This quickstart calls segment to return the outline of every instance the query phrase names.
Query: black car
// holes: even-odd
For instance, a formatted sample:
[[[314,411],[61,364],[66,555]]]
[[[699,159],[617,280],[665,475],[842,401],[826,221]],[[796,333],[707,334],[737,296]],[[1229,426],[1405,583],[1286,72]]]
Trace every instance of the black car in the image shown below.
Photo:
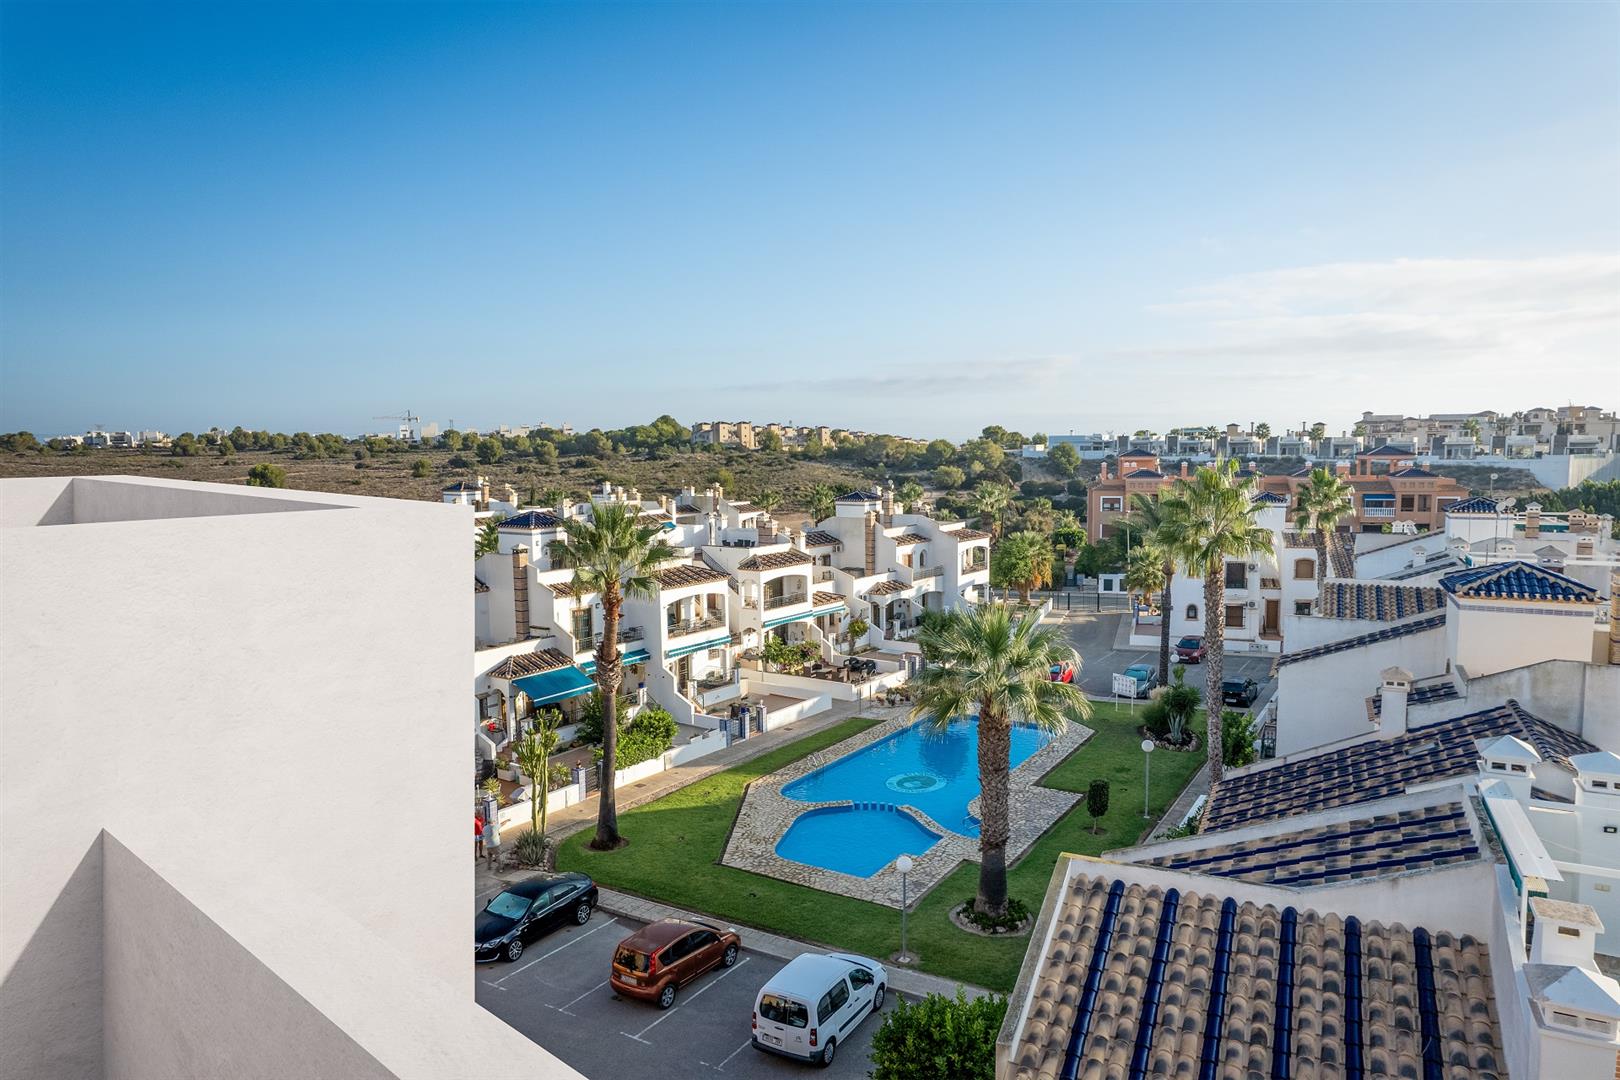
[[[520,957],[527,942],[563,924],[585,925],[598,900],[598,888],[586,874],[570,873],[536,876],[506,888],[478,913],[475,923],[475,961],[484,962],[502,958],[513,962]]]
[[[1258,696],[1258,687],[1253,679],[1227,679],[1222,681],[1222,697],[1225,704],[1247,708],[1251,706]]]

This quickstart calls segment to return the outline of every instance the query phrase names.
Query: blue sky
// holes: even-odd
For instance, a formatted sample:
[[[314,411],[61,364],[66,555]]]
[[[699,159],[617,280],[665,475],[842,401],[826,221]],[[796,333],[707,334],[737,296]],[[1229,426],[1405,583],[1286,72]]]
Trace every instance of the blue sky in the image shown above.
[[[960,437],[993,422],[1027,431],[1118,430],[1225,421],[1346,425],[1363,409],[1418,411],[1615,400],[1620,353],[1620,4],[1064,5],[609,4],[113,7],[5,4],[0,29],[0,430],[231,426],[358,432],[403,409],[464,426],[538,421],[612,427],[668,411],[682,420],[747,417]]]

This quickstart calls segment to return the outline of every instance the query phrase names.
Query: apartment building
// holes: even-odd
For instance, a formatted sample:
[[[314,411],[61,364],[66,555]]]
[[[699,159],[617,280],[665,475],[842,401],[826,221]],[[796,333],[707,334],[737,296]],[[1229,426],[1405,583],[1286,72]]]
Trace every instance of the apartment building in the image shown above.
[[[847,430],[822,426],[785,425],[777,422],[761,423],[746,421],[701,421],[692,426],[692,443],[756,449],[762,446],[767,433],[773,433],[781,439],[784,447],[795,448],[813,444],[830,447],[840,437],[850,434]]]
[[[1114,533],[1120,519],[1129,513],[1135,494],[1156,499],[1180,477],[1189,476],[1189,465],[1184,460],[1173,475],[1161,470],[1159,456],[1154,453],[1130,451],[1120,454],[1113,469],[1105,460],[1101,466],[1098,479],[1087,487],[1087,532],[1091,543],[1100,543]]]
[[[1446,508],[1469,497],[1467,489],[1457,481],[1419,466],[1412,451],[1386,445],[1357,453],[1350,464],[1339,463],[1335,466],[1340,477],[1354,489],[1352,520],[1346,525],[1354,531],[1380,532],[1399,523],[1411,523],[1419,532],[1444,529]],[[1304,466],[1288,474],[1260,476],[1257,480],[1260,490],[1283,495],[1294,501],[1316,466]]]
[[[471,512],[438,504],[119,476],[0,480],[0,848],[0,1077],[337,1077],[454,1080],[487,1072],[492,1059],[527,1076],[565,1078],[577,1074],[474,1003],[469,931],[474,902],[469,860],[465,731],[443,721],[465,707],[471,621],[463,577],[444,570],[466,562]],[[366,781],[386,778],[386,809],[367,813]],[[120,629],[115,640],[87,645],[86,618]]]

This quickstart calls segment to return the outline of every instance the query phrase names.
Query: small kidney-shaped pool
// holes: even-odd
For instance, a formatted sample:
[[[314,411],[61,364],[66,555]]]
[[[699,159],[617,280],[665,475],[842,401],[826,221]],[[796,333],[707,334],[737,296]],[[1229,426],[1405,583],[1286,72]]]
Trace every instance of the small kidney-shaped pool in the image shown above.
[[[917,808],[941,826],[963,836],[977,837],[980,823],[968,813],[968,805],[979,795],[977,718],[963,718],[942,731],[923,720],[834,761],[783,787],[785,797],[804,802],[852,802],[854,807],[824,807],[800,815],[776,845],[776,854],[789,860],[857,876],[871,876],[901,854],[920,855],[940,837],[896,806],[902,803]],[[1049,741],[1050,735],[1032,727],[1016,726],[1012,731],[1010,765],[1015,769]]]

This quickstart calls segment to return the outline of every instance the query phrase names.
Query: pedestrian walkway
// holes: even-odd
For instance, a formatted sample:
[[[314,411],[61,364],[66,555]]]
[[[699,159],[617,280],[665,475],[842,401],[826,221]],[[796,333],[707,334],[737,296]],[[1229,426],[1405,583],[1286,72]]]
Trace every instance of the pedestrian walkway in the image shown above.
[[[1154,836],[1180,824],[1200,796],[1207,796],[1211,787],[1209,769],[1207,762],[1188,783],[1177,798],[1158,821],[1145,833],[1139,842],[1145,843]]]
[[[890,990],[919,998],[931,993],[954,997],[959,986],[972,1000],[993,993],[982,988],[901,967],[891,961],[877,958],[887,966]],[[670,918],[714,922],[714,917],[689,912],[664,904],[601,887],[599,891],[599,908],[611,913],[644,922]],[[825,952],[828,948],[728,922],[724,924],[739,930],[745,948],[785,961],[807,952]]]

